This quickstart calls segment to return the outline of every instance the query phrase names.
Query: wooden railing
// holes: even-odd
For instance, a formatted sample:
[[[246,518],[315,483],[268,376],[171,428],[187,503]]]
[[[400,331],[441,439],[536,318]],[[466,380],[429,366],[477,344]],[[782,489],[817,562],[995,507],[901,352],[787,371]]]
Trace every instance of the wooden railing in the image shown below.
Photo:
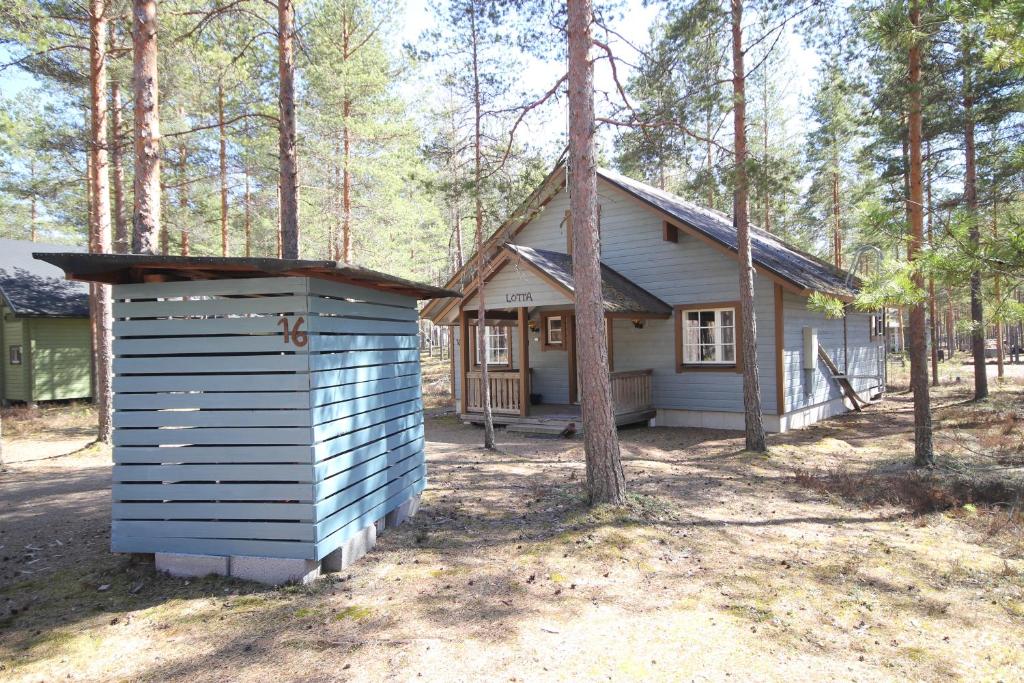
[[[653,405],[652,394],[652,369],[634,371],[616,372],[611,373],[611,384],[614,409],[617,414],[631,413],[651,409]]]
[[[520,389],[520,374],[518,370],[507,371],[488,370],[488,376],[492,413],[520,415],[522,400]],[[469,371],[467,375],[467,411],[483,412],[483,400],[481,371]]]

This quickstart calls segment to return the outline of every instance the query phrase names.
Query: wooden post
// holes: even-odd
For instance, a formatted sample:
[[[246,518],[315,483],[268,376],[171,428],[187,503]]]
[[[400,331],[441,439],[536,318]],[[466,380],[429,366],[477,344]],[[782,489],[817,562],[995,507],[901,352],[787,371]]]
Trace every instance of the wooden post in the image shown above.
[[[459,322],[460,329],[459,340],[461,364],[460,373],[461,391],[460,400],[461,414],[465,414],[467,407],[467,392],[468,386],[467,377],[469,358],[468,348],[469,350],[468,324],[465,311],[460,305]]]
[[[520,394],[520,415],[525,417],[528,413],[530,386],[529,359],[529,335],[527,307],[519,307],[517,312],[520,338],[519,360],[520,372],[519,382]]]

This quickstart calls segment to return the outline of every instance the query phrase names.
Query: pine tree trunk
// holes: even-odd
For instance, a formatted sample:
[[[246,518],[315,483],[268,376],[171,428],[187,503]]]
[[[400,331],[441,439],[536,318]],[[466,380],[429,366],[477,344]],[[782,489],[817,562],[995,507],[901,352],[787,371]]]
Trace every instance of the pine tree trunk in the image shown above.
[[[569,175],[567,185],[570,195],[573,276],[575,285],[576,339],[580,381],[588,496],[591,504],[608,503],[621,506],[625,501],[625,484],[612,398],[600,268],[596,166],[594,151],[594,102],[592,48],[592,6],[590,0],[568,0],[568,19]]]
[[[30,242],[37,242],[37,226],[38,218],[37,197],[35,183],[35,160],[31,159],[29,167],[30,173],[31,192],[30,197]]]
[[[948,353],[950,358],[952,358],[956,350],[954,313],[952,291],[948,289],[946,291],[946,301],[947,303],[945,321]]]
[[[495,439],[489,380],[488,355],[488,341],[486,333],[486,300],[484,288],[485,282],[484,275],[486,260],[483,250],[483,208],[482,195],[483,167],[482,94],[479,70],[479,38],[476,26],[476,15],[477,7],[475,3],[470,11],[471,27],[474,112],[474,184],[473,188],[475,208],[475,247],[478,261],[477,266],[477,294],[478,300],[477,337],[477,346],[480,359],[481,379],[481,398],[484,416],[484,448],[495,449]],[[520,397],[524,400],[529,397]]]
[[[453,237],[455,252],[456,270],[461,269],[464,264],[464,258],[462,245],[461,212],[457,204],[454,211],[454,233]]]
[[[133,0],[133,62],[135,165],[132,252],[139,254],[151,254],[155,252],[161,228],[160,141],[158,84],[157,7],[156,0]]]
[[[116,80],[111,83],[111,160],[113,180],[113,209],[114,231],[113,249],[115,253],[127,254],[129,247],[129,241],[127,223],[124,210],[124,174],[121,131],[123,127],[122,120],[123,107],[120,86]]]
[[[341,256],[344,263],[351,263],[352,253],[351,223],[352,205],[351,199],[352,177],[350,165],[351,151],[351,134],[349,117],[351,112],[351,101],[347,96],[343,102],[343,143],[342,166],[342,206],[343,210],[342,233],[342,251]]]
[[[299,255],[298,198],[298,176],[296,152],[296,128],[294,94],[295,65],[294,60],[294,0],[278,0],[279,95],[279,127],[281,254],[285,259],[297,259]]]
[[[1005,361],[1003,347],[1004,326],[1002,320],[1000,319],[996,321],[996,346],[997,376],[1000,380],[1004,377],[1005,367]],[[992,228],[993,242],[998,244],[999,236],[997,217],[998,207],[998,201],[994,201],[992,209]],[[1001,275],[997,272],[994,277],[994,299],[997,306],[1002,306]]]
[[[190,235],[191,229],[189,211],[189,184],[187,175],[188,169],[189,150],[183,138],[179,150],[179,161],[177,169],[178,181],[178,199],[182,222],[180,230],[180,252],[182,256],[190,256]],[[166,230],[161,236],[166,241]],[[165,254],[168,247],[165,247]]]
[[[938,327],[934,276],[929,275],[928,285],[930,348],[932,386],[939,386],[938,355]],[[926,189],[927,223],[927,232],[929,248],[933,247],[934,241],[933,207],[932,200],[932,172],[931,143],[929,139],[926,148],[926,160],[928,165]]]
[[[91,186],[92,212],[90,248],[92,252],[105,253],[110,252],[111,215],[108,160],[107,111],[107,28],[105,0],[90,0],[90,73],[91,133],[90,150],[92,162]],[[93,343],[94,354],[95,390],[94,400],[97,406],[98,424],[97,441],[110,444],[112,437],[112,330],[111,292],[108,285],[93,283],[91,287],[94,302],[93,307],[95,337]]]
[[[250,177],[248,163],[246,162],[244,173],[244,223],[245,245],[245,257],[251,257],[252,226],[251,219],[251,202]]]
[[[917,259],[924,242],[924,226],[923,213],[924,199],[922,183],[922,129],[923,125],[920,39],[914,38],[908,51],[909,81],[909,110],[908,114],[909,192],[907,207],[910,229],[908,248],[908,260],[912,263]],[[915,437],[915,451],[914,464],[918,466],[932,466],[934,462],[927,359],[925,309],[921,302],[911,306],[909,316],[911,389],[913,393]],[[919,0],[910,0],[909,18],[915,32],[920,31],[920,15]],[[925,286],[923,273],[916,270],[912,276],[915,286],[923,291]]]
[[[968,214],[969,228],[968,241],[972,250],[977,251],[980,244],[980,232],[977,195],[974,101],[972,79],[973,57],[970,50],[969,39],[965,36],[963,48],[964,71],[963,76],[964,135],[965,149],[965,184],[964,197]],[[981,400],[989,396],[985,352],[985,328],[983,310],[983,288],[981,269],[975,269],[970,276],[970,307],[972,324],[971,341],[974,368],[975,400]]]
[[[731,0],[731,20],[734,104],[735,190],[734,220],[736,225],[739,263],[740,323],[742,331],[743,391],[745,413],[746,449],[757,452],[765,452],[767,448],[762,416],[756,348],[757,335],[754,305],[754,275],[748,217],[748,186],[745,108],[745,78],[744,55],[742,44],[742,0]]]
[[[227,160],[227,138],[225,121],[224,94],[223,84],[218,82],[218,121],[219,143],[219,169],[220,191],[220,219],[222,256],[228,256],[229,248],[228,217],[228,183]]]
[[[838,171],[833,171],[832,187],[833,201],[833,240],[834,262],[836,268],[843,268],[843,239],[841,217],[840,192],[840,179]]]

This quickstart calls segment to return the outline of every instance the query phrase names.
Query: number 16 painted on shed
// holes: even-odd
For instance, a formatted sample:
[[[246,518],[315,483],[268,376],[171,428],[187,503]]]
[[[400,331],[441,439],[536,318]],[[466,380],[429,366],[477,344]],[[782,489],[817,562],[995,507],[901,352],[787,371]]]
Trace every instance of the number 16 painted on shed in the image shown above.
[[[308,343],[308,333],[302,327],[304,323],[304,317],[300,316],[295,321],[294,325],[290,326],[288,317],[281,317],[278,322],[284,332],[283,340],[285,344],[292,344],[299,347],[305,347]]]

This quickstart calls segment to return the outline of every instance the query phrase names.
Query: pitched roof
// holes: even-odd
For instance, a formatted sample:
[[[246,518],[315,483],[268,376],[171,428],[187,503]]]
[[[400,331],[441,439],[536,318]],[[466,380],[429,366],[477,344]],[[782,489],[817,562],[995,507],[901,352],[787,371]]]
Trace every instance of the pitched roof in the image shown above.
[[[35,259],[32,253],[41,252],[84,252],[84,247],[42,243],[23,240],[0,239],[0,291],[13,313],[20,316],[55,317],[89,317],[88,287],[84,282],[68,282],[59,268]]]
[[[657,297],[640,287],[611,268],[602,263],[601,268],[602,290],[604,308],[607,313],[660,315],[669,316],[673,308]],[[505,248],[545,273],[571,292],[576,293],[572,271],[572,257],[566,254],[506,243]]]
[[[752,259],[755,264],[810,293],[815,291],[842,298],[851,298],[857,295],[856,279],[847,285],[848,274],[826,262],[789,245],[767,231],[751,226]],[[737,232],[730,218],[724,214],[698,206],[670,193],[606,169],[598,169],[598,176],[643,202],[673,217],[715,242],[733,251],[737,252]]]
[[[65,250],[61,253],[39,253],[37,257],[64,271],[69,279],[115,284],[145,282],[147,276],[158,275],[169,281],[298,276],[317,278],[406,295],[420,299],[460,297],[458,292],[416,282],[365,268],[333,261],[252,257],[228,257],[141,255],[137,254],[87,254]]]

